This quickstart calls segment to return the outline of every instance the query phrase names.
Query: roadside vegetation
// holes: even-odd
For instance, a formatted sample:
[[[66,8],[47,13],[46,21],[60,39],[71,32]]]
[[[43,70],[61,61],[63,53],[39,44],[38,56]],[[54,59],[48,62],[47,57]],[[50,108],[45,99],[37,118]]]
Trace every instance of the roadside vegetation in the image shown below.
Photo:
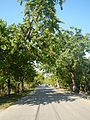
[[[5,109],[10,106],[12,105],[17,101],[23,97],[24,97],[28,94],[34,90],[34,88],[30,88],[32,89],[25,90],[23,93],[21,92],[17,94],[18,93],[11,93],[10,97],[7,96],[9,95],[0,96],[0,109]]]

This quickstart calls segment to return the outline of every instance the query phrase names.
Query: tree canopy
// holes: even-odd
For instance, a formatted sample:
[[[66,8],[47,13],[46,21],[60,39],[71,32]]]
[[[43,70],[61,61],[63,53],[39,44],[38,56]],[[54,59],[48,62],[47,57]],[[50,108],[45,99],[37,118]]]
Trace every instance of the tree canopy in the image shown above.
[[[44,83],[44,80],[42,75],[37,72],[36,71],[36,66],[40,66],[39,68],[44,70],[45,73],[47,73],[51,74],[50,78],[47,78],[52,81],[53,79],[53,84],[58,81],[60,85],[66,86],[70,87],[72,85],[76,85],[78,89],[80,89],[80,85],[84,83],[85,85],[90,82],[90,60],[86,58],[85,57],[85,52],[90,52],[90,34],[83,35],[80,29],[72,27],[68,30],[64,30],[60,28],[60,24],[64,23],[56,16],[56,10],[55,5],[58,4],[60,5],[61,9],[63,4],[64,0],[17,0],[22,4],[20,5],[25,4],[23,23],[19,23],[18,25],[14,24],[12,24],[8,26],[7,25],[6,21],[0,19],[0,87],[1,93],[3,93],[5,89],[6,93],[8,90],[8,95],[10,95],[10,90],[12,89],[16,91],[17,91],[17,86],[18,88],[20,83],[22,87],[22,91],[24,91],[24,83],[25,83],[29,84],[33,82],[34,83],[33,85],[40,83]]]

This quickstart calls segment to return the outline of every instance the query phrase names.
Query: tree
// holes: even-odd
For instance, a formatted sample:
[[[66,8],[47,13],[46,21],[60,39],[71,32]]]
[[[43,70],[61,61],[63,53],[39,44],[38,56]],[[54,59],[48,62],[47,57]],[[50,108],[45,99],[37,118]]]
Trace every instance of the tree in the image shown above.
[[[32,44],[33,49],[35,57],[37,62],[40,61],[45,63],[49,61],[50,57],[52,57],[51,52],[52,54],[52,49],[51,45],[52,46],[55,34],[56,31],[59,30],[59,23],[61,23],[61,22],[56,16],[56,12],[55,5],[56,3],[60,4],[60,5],[62,9],[62,6],[63,0],[58,1],[50,0],[51,1],[46,0],[48,1],[44,0],[46,1],[40,0],[35,0],[29,1],[31,0],[26,0],[25,2],[24,19],[24,27],[26,31],[26,33],[25,33],[23,28],[21,28],[22,37],[24,40],[26,45],[28,40],[28,44]],[[25,1],[23,0],[17,0],[22,4]]]
[[[34,65],[33,61],[35,60],[34,55],[35,54],[31,53],[32,47],[31,45],[25,44],[25,42],[22,38],[21,27],[24,25],[22,24],[23,25],[20,24],[16,26],[17,25],[13,24],[7,27],[6,22],[1,20],[0,21],[0,35],[1,39],[0,44],[1,44],[0,49],[0,73],[1,71],[0,76],[1,74],[0,78],[4,78],[5,82],[3,80],[1,87],[2,85],[2,90],[3,88],[3,83],[7,83],[8,92],[8,96],[10,96],[10,90],[12,86],[11,84],[13,83],[15,87],[16,89],[16,87],[14,83],[16,83],[21,82],[22,84],[22,91],[24,91],[24,80],[28,79],[26,78],[26,74],[28,78],[29,79],[32,79],[35,75]],[[29,81],[30,81],[30,80],[26,80]]]
[[[71,27],[71,30],[67,31],[58,32],[56,35],[57,42],[56,43],[56,51],[55,49],[56,55],[56,64],[54,66],[56,76],[57,74],[64,82],[64,79],[69,86],[70,86],[72,80],[72,85],[76,85],[79,90],[80,88],[80,82],[82,78],[84,70],[83,69],[84,59],[85,51],[86,51],[88,47],[87,46],[89,42],[90,41],[86,38],[87,37],[81,34],[81,30],[76,28],[72,29]]]

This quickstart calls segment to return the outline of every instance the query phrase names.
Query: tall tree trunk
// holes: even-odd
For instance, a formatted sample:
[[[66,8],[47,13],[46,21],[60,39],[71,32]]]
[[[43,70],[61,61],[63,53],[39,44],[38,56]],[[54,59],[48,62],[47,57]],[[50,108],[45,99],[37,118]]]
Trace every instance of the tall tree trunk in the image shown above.
[[[76,87],[74,78],[74,74],[73,69],[71,75],[72,73],[72,89],[74,93],[76,91]]]
[[[60,88],[59,83],[57,79],[56,82],[57,88],[59,88],[59,86]]]
[[[17,89],[17,93],[21,92],[20,91],[20,83],[18,83]]]
[[[10,79],[8,79],[8,95],[10,98]]]
[[[1,97],[4,93],[4,84],[2,82],[1,91]]]
[[[24,83],[23,78],[21,82],[22,82],[22,92],[24,92]]]
[[[75,85],[74,75],[73,70],[71,74],[72,74],[72,85]]]

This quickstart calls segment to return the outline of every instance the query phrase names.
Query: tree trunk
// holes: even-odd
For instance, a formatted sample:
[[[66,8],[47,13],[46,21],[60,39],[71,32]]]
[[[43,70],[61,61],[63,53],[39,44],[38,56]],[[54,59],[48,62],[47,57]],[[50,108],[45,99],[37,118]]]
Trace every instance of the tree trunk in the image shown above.
[[[10,80],[8,78],[8,97],[10,97]]]
[[[22,92],[24,92],[24,85],[23,78],[21,82],[22,82]]]
[[[4,93],[4,84],[2,82],[1,91],[1,97]]]
[[[61,87],[59,85],[58,79],[56,82],[57,88]]]
[[[76,87],[74,77],[74,75],[73,70],[71,74],[72,74],[72,89],[74,93],[76,91]]]
[[[72,85],[75,85],[74,75],[73,70],[71,74],[72,74]]]
[[[20,83],[18,83],[17,92],[18,94],[20,91]]]

